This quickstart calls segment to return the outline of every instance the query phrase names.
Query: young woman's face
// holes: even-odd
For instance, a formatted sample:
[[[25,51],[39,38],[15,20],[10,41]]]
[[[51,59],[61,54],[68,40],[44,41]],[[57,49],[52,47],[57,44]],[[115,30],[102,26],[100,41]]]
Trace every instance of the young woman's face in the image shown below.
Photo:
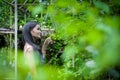
[[[39,38],[40,40],[41,36],[41,30],[40,25],[37,24],[31,31],[31,33],[32,37]]]

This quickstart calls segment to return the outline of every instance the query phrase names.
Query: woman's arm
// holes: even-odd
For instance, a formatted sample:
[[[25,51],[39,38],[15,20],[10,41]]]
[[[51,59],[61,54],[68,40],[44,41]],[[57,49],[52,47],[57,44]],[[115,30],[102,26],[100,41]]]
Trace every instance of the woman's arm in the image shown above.
[[[34,48],[30,47],[25,51],[25,59],[28,66],[31,74],[32,74],[33,78],[36,78],[37,76],[36,66],[34,57],[33,53],[33,49]]]
[[[46,54],[46,49],[49,44],[53,42],[51,38],[49,37],[47,38],[46,38],[42,46],[42,50],[43,58],[45,58]]]

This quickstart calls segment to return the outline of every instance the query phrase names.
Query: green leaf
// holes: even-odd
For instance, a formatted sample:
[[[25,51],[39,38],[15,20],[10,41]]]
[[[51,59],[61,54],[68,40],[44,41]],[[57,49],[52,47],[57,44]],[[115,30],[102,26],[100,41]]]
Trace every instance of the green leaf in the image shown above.
[[[106,4],[102,2],[98,1],[97,1],[93,3],[96,4],[94,5],[107,13],[111,12],[110,11],[109,6]]]

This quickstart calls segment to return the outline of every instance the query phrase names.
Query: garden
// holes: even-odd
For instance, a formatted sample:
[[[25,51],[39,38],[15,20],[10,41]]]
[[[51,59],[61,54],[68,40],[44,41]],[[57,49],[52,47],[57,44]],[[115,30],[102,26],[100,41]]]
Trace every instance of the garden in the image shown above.
[[[120,61],[119,63],[120,57],[120,0],[0,0],[0,57],[0,80],[31,80],[25,78],[28,70],[24,61],[23,47],[22,40],[22,31],[23,27],[27,22],[32,21],[37,21],[41,25],[42,37],[39,45],[41,48],[44,42],[47,37],[51,37],[53,43],[48,45],[46,50],[46,54],[45,63],[39,67],[38,80],[120,80]]]

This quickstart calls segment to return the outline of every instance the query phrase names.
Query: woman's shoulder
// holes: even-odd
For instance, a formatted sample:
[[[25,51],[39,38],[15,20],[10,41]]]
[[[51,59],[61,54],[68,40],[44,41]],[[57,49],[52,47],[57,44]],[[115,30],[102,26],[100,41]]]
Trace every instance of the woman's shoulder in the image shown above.
[[[33,51],[33,48],[30,44],[26,43],[24,47],[24,53],[28,53]]]

